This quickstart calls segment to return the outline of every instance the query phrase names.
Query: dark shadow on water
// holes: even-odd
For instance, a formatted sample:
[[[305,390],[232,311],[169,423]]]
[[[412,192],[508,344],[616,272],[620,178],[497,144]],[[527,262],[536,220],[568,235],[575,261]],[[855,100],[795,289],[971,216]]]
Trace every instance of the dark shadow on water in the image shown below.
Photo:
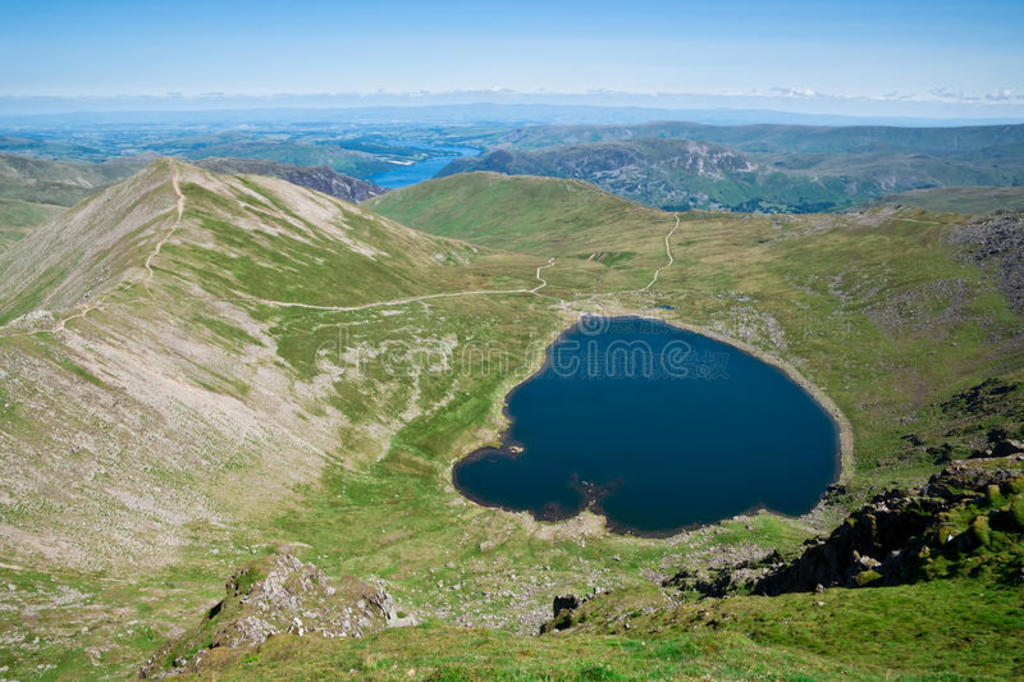
[[[479,504],[529,512],[540,521],[565,520],[588,508],[605,516],[613,531],[658,537],[762,507],[791,516],[808,512],[839,473],[839,432],[831,416],[805,391],[779,369],[726,344],[655,320],[630,317],[603,318],[589,317],[567,330],[548,348],[544,367],[508,394],[505,411],[510,424],[498,448],[480,448],[457,463],[453,470],[453,483],[463,495]]]

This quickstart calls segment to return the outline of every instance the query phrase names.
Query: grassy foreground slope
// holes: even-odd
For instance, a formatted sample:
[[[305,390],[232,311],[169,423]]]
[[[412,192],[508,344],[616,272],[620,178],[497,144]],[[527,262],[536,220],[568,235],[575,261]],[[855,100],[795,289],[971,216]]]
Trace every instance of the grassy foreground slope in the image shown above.
[[[483,290],[501,298],[529,297],[541,259],[500,254],[410,230],[352,205],[275,179],[224,177],[166,159],[84,203],[0,255],[0,311],[6,323],[0,333],[0,457],[5,474],[0,485],[0,542],[5,589],[1,664],[17,675],[59,663],[78,675],[125,672],[206,599],[228,568],[263,545],[263,529],[282,510],[294,506],[327,469],[356,470],[384,456],[390,436],[422,410],[460,396],[403,357],[430,343],[444,358],[454,327],[431,328],[428,300]],[[379,380],[394,364],[401,368],[394,381]],[[465,327],[473,317],[466,312],[457,315]],[[409,308],[415,317],[394,316]]]
[[[959,255],[970,246],[950,241],[962,217],[885,208],[848,216],[759,216],[693,212],[677,215],[639,207],[573,181],[464,175],[389,194],[377,207],[400,206],[410,223],[429,232],[480,240],[479,245],[413,231],[371,211],[273,179],[224,177],[166,160],[86,202],[0,256],[1,378],[0,585],[0,665],[10,677],[92,678],[130,675],[164,641],[193,626],[223,594],[223,580],[244,562],[285,547],[334,576],[353,575],[387,588],[403,612],[426,624],[356,641],[281,636],[219,675],[252,676],[453,677],[813,677],[912,675],[939,671],[1013,675],[1019,598],[979,579],[834,594],[819,608],[801,597],[680,604],[656,585],[681,567],[778,550],[792,556],[808,536],[829,531],[849,506],[889,484],[915,485],[942,466],[943,444],[967,453],[992,428],[1019,429],[1017,387],[978,412],[948,400],[991,376],[1022,382],[1021,319],[1007,301],[996,270]],[[799,520],[761,512],[660,540],[610,534],[592,513],[556,525],[468,503],[450,485],[451,464],[501,431],[501,396],[536,367],[546,345],[581,313],[639,313],[708,328],[795,367],[837,401],[853,424],[856,449],[847,492]],[[556,593],[612,590],[626,612],[680,607],[676,617],[631,631],[532,637]],[[891,620],[895,603],[916,616]],[[843,645],[824,650],[816,635]],[[729,619],[703,617],[724,608]]]
[[[601,600],[600,609],[587,614],[598,624],[595,628],[540,637],[515,636],[501,631],[456,628],[435,622],[415,629],[390,630],[363,640],[329,640],[281,635],[240,661],[210,668],[203,677],[221,680],[321,678],[362,679],[533,680],[759,679],[763,680],[1016,679],[1024,670],[1016,644],[1024,630],[1021,590],[988,586],[977,581],[959,580],[870,590],[830,590],[822,594],[796,594],[779,597],[740,597],[668,605],[655,590],[617,592]]]

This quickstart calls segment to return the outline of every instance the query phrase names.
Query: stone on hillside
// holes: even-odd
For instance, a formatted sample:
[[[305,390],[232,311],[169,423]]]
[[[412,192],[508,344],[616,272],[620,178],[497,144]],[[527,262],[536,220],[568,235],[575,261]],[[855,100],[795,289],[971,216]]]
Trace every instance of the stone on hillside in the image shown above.
[[[389,593],[347,576],[334,584],[321,569],[290,554],[274,554],[266,557],[236,572],[225,585],[226,597],[209,610],[199,627],[154,656],[140,672],[142,677],[178,672],[198,672],[204,659],[214,655],[221,658],[259,646],[269,638],[285,633],[300,637],[317,636],[328,638],[359,637],[381,630],[395,618],[394,605]],[[167,672],[163,666],[169,661],[173,669]]]

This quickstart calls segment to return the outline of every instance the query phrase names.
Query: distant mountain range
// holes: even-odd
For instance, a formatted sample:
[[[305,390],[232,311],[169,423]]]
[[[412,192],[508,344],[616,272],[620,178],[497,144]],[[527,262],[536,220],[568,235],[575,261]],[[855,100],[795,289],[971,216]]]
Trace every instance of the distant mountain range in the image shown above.
[[[1024,183],[1024,126],[1014,125],[955,128],[904,128],[873,126],[835,128],[785,125],[713,126],[691,123],[668,122],[629,126],[536,126],[510,131],[489,141],[493,149],[480,157],[456,159],[439,176],[477,170],[588,180],[615,194],[653,206],[670,209],[715,208],[740,211],[813,212],[842,210],[891,194],[918,189],[949,186],[1012,186]]]
[[[98,163],[82,163],[54,161],[11,154],[0,154],[0,198],[53,205],[70,206],[93,194],[137,172],[154,160],[153,156],[126,157]]]
[[[663,121],[626,126],[530,126],[507,132],[496,141],[495,146],[533,149],[549,146],[646,139],[688,139],[727,145],[746,152],[811,152],[830,153],[903,152],[951,153],[986,150],[992,148],[1024,144],[1024,125],[996,125],[952,127],[838,126],[779,125],[771,124],[743,125],[707,125],[693,122]]]
[[[980,187],[949,187],[915,190],[886,197],[879,202],[897,207],[912,206],[935,212],[953,212],[967,214],[982,214],[998,211],[1024,211],[1024,186],[1002,187],[978,186]]]

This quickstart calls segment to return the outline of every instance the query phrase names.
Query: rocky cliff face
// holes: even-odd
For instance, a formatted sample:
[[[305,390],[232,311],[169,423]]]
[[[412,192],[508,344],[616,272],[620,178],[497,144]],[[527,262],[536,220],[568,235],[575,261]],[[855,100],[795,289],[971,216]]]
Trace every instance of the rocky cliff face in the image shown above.
[[[1012,584],[1024,583],[1024,454],[1018,453],[1005,457],[954,462],[917,491],[905,492],[896,490],[885,492],[848,517],[828,538],[811,541],[800,558],[777,569],[756,583],[753,591],[768,595],[815,590],[824,587],[857,587],[891,585],[929,579],[991,572],[997,579]]]
[[[237,572],[226,582],[226,597],[213,606],[195,630],[161,650],[140,671],[140,677],[159,677],[170,674],[200,672],[209,661],[231,658],[260,645],[269,638],[285,633],[297,636],[316,636],[328,638],[359,637],[380,630],[396,617],[389,593],[352,578],[345,578],[334,585],[322,570],[289,554],[280,554],[266,557]]]
[[[242,174],[253,174],[280,178],[297,185],[356,203],[387,193],[387,189],[368,182],[341,174],[326,166],[307,167],[293,165],[262,159],[218,158],[209,158],[195,163],[200,167],[216,172],[235,175]]]

